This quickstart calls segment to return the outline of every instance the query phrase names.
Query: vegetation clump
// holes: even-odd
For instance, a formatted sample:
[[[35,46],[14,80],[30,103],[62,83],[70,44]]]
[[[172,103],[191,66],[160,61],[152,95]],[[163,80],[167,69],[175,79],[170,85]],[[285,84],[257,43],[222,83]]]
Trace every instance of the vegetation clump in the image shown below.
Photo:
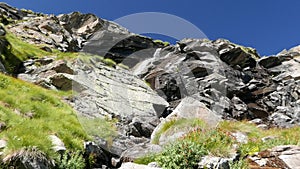
[[[156,161],[161,167],[168,169],[191,168],[195,168],[200,161],[202,157],[208,155],[220,157],[231,157],[236,151],[240,157],[238,161],[233,161],[229,164],[231,168],[242,168],[240,169],[248,168],[247,157],[252,155],[255,153],[280,145],[300,145],[300,137],[298,133],[300,132],[300,127],[296,127],[288,129],[280,129],[276,128],[265,130],[257,128],[256,125],[243,121],[240,122],[224,121],[219,124],[217,128],[211,129],[203,127],[196,127],[185,135],[174,142],[167,144],[162,152],[155,154],[149,154],[141,158],[135,160],[136,163],[143,164],[147,164],[150,162]],[[239,142],[233,133],[240,132],[246,135],[248,138],[248,142]],[[177,125],[175,121],[170,121],[161,132],[162,133]],[[272,139],[263,139],[268,137]]]
[[[170,45],[170,43],[166,41],[158,40],[154,40],[153,42],[161,45],[165,46],[165,47]]]

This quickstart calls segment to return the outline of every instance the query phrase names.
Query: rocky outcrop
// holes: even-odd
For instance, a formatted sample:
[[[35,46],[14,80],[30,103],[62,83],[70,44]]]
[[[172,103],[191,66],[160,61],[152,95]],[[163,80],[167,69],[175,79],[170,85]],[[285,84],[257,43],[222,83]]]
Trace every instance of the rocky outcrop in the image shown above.
[[[30,10],[21,9],[23,10],[21,10],[10,6],[5,3],[1,2],[0,5],[0,17],[1,23],[6,24],[13,23],[18,20],[27,19],[33,17],[39,16],[43,16],[44,15],[40,13],[36,13]]]
[[[271,126],[288,127],[299,124],[298,120],[299,108],[299,93],[298,89],[299,83],[299,60],[297,51],[292,50],[284,54],[267,58],[258,59],[258,54],[252,49],[239,46],[232,43],[226,40],[218,40],[214,41],[191,39],[184,39],[174,46],[157,49],[153,57],[147,58],[143,61],[139,63],[133,68],[133,72],[149,83],[153,89],[159,93],[175,108],[182,98],[189,96],[203,103],[216,114],[222,116],[223,119],[251,119],[258,118],[263,119]]]
[[[272,168],[276,169],[278,168],[295,169],[299,168],[300,164],[300,148],[299,146],[289,145],[285,145],[283,146],[279,146],[260,152],[253,156],[249,157],[250,163],[250,168]]]
[[[24,40],[30,43],[44,46],[61,50],[62,51],[78,51],[82,48],[82,44],[87,40],[84,37],[85,34],[76,34],[76,31],[72,32],[72,30],[67,30],[64,26],[68,24],[67,22],[60,21],[60,17],[55,16],[51,15],[49,16],[39,16],[28,19],[20,23],[11,24],[7,27],[11,32],[20,37]],[[80,22],[76,24],[81,25]]]
[[[152,41],[152,39],[131,33],[126,29],[115,23],[99,18],[95,15],[91,14],[83,14],[79,12],[75,12],[68,14],[64,14],[56,16],[52,15],[39,15],[32,12],[28,18],[28,11],[23,11],[13,8],[3,8],[3,13],[10,13],[6,15],[10,16],[14,19],[22,19],[22,22],[10,23],[7,28],[16,35],[26,41],[33,44],[42,45],[44,49],[54,48],[63,51],[76,52],[81,51],[89,53],[92,53],[111,58],[118,62],[123,61],[125,57],[137,51],[145,49],[162,47],[163,45]],[[10,14],[14,12],[16,16]],[[15,11],[11,13],[10,9]]]
[[[146,83],[135,76],[129,71],[117,66],[117,68],[109,67],[96,57],[89,57],[72,61],[60,60],[54,60],[54,58],[45,58],[29,60],[23,63],[23,73],[18,74],[18,78],[37,84],[49,89],[72,90],[78,93],[67,100],[79,114],[79,116],[84,116],[91,119],[96,118],[116,119],[117,123],[118,135],[113,140],[112,145],[108,146],[106,142],[101,138],[95,137],[97,144],[111,154],[111,156],[120,157],[124,151],[136,146],[149,143],[151,134],[156,126],[160,123],[159,118],[168,106],[167,102],[148,87]],[[82,123],[83,127],[87,124]]]
[[[76,73],[74,80],[76,84],[73,83],[73,89],[79,93],[71,100],[71,104],[80,114],[91,118],[98,117],[113,119],[117,119],[117,126],[120,134],[114,140],[110,151],[117,155],[121,155],[122,152],[131,147],[137,144],[148,142],[151,134],[154,129],[159,123],[159,117],[169,104],[160,97],[147,86],[145,82],[132,75],[129,71],[122,69],[108,67],[101,62],[96,62],[96,58],[91,58],[90,63],[85,63],[79,60],[74,66],[74,70]]]

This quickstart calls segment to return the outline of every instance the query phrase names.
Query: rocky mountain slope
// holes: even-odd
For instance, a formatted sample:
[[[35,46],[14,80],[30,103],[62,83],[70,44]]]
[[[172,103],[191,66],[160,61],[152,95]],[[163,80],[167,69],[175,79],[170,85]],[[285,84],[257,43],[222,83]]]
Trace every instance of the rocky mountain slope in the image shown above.
[[[54,92],[54,96],[59,104],[68,104],[63,112],[53,111],[56,116],[74,116],[59,113],[76,112],[78,121],[71,124],[81,125],[86,134],[71,139],[81,142],[83,152],[82,157],[86,168],[135,168],[148,167],[127,162],[147,163],[156,162],[154,166],[166,168],[190,168],[240,168],[244,167],[257,168],[261,167],[294,168],[299,164],[299,136],[294,134],[299,132],[300,116],[300,49],[296,47],[273,56],[261,57],[254,49],[238,45],[223,39],[214,40],[200,39],[183,39],[175,45],[168,45],[152,39],[132,33],[115,23],[99,18],[92,14],[82,14],[78,12],[56,16],[37,13],[27,10],[19,10],[0,2],[1,23],[0,36],[0,65],[1,77],[13,82],[8,84],[10,90],[21,90],[15,84],[27,86],[43,93]],[[3,165],[16,166],[26,168],[63,168],[63,162],[55,157],[60,153],[69,153],[65,158],[80,162],[79,155],[75,156],[78,143],[70,143],[66,133],[59,132],[60,127],[43,130],[48,126],[33,129],[38,132],[43,132],[44,147],[34,141],[25,142],[16,146],[15,135],[9,133],[18,129],[17,125],[4,116],[20,111],[19,120],[25,119],[29,123],[42,117],[49,120],[54,117],[47,115],[38,115],[43,112],[35,107],[23,108],[16,98],[7,99],[8,88],[1,86],[1,79],[0,86],[5,95],[0,100],[0,131]],[[28,149],[28,147],[37,147],[44,153],[45,158],[56,159],[48,163],[38,158],[29,163],[31,157],[26,157],[22,152],[34,152],[35,148]],[[50,125],[58,126],[62,123],[69,126],[70,119],[66,118],[65,121]],[[71,126],[68,134],[82,133]],[[34,94],[24,97],[31,104]],[[189,154],[185,154],[183,145],[190,147]],[[63,149],[46,150],[52,145]],[[187,155],[190,162],[186,164],[179,160],[184,160]],[[28,134],[28,138],[40,139],[35,135]],[[174,151],[178,151],[179,159],[175,161],[175,156]],[[21,80],[16,82],[7,76],[12,76]],[[45,99],[37,98],[37,102],[45,103]],[[50,135],[52,139],[45,140],[46,135]],[[29,82],[40,87],[33,86],[23,81]],[[48,104],[48,109],[54,105]],[[209,140],[213,138],[218,141]]]

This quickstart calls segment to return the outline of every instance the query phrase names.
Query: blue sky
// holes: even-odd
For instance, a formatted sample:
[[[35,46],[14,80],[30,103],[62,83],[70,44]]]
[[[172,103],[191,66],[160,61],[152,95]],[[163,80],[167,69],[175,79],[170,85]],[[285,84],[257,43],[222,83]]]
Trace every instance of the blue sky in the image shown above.
[[[85,1],[79,0],[43,0],[39,1],[29,0],[6,0],[2,1],[19,8],[31,9],[38,12],[53,14],[69,13],[73,11],[79,11],[85,13],[93,13],[102,18],[110,20],[114,20],[123,16],[135,13],[146,12],[162,12],[178,16],[192,23],[202,30],[206,34],[209,39],[225,38],[235,43],[256,48],[261,55],[268,55],[275,54],[286,48],[287,49],[300,44],[300,1],[296,0],[234,0],[191,0],[187,1],[169,0],[153,0],[149,1],[143,0],[96,0]]]

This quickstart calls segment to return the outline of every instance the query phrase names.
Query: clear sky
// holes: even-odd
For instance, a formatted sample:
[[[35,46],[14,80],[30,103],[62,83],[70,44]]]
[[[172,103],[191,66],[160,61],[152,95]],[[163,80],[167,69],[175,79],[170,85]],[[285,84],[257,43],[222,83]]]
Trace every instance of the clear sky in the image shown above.
[[[256,48],[261,55],[268,55],[275,54],[286,48],[287,49],[300,44],[300,0],[207,0],[147,0],[65,0],[5,0],[2,1],[19,8],[31,9],[34,11],[50,14],[54,14],[69,13],[75,11],[79,11],[85,13],[93,13],[102,18],[110,20],[114,20],[123,16],[135,13],[144,12],[160,12],[172,14],[182,18],[194,24],[204,32],[208,38],[214,40],[218,38],[224,38],[239,44]]]

